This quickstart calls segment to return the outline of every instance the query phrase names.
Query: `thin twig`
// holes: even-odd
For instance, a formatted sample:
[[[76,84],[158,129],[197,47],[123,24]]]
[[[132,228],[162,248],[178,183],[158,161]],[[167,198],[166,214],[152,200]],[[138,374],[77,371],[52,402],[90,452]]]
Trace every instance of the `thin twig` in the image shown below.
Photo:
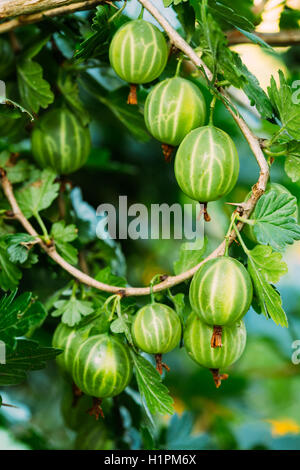
[[[57,6],[59,7],[31,14],[23,14],[15,18],[0,24],[0,34],[5,33],[23,25],[36,23],[48,18],[61,15],[69,14],[73,13],[77,11],[87,10],[91,9],[100,4],[103,3],[103,0],[86,0],[82,1],[78,1],[78,2],[63,6]],[[0,11],[0,17],[5,18],[5,16],[1,16],[1,9]]]
[[[275,47],[278,46],[300,45],[300,29],[282,30],[280,32],[270,33],[264,33],[253,31],[253,33],[265,42],[270,45]],[[249,43],[253,43],[253,41],[237,30],[227,32],[227,38],[230,46],[231,45]]]

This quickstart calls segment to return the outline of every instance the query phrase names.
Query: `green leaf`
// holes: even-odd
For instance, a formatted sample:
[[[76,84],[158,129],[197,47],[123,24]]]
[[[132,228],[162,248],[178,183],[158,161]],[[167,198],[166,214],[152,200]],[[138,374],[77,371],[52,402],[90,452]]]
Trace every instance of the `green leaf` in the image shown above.
[[[93,18],[91,27],[92,31],[89,35],[84,41],[80,43],[74,55],[74,59],[82,59],[86,60],[91,58],[101,56],[107,53],[109,45],[110,24],[108,23],[109,13],[109,9],[107,5],[101,5],[96,8],[96,14]]]
[[[272,105],[267,95],[264,91],[260,86],[258,79],[250,72],[237,53],[233,52],[232,59],[237,67],[244,78],[244,82],[241,87],[250,100],[251,105],[255,105],[257,110],[261,115],[261,117],[265,119],[269,119],[273,117],[273,110]]]
[[[78,253],[76,248],[72,246],[69,242],[74,241],[77,237],[78,233],[76,226],[73,224],[66,226],[65,221],[60,221],[53,224],[51,230],[50,234],[54,241],[58,252],[63,256],[65,260],[72,264],[77,264],[77,259]]]
[[[28,180],[30,176],[34,169],[33,165],[30,165],[28,161],[24,159],[15,161],[10,152],[6,151],[0,152],[0,167],[4,168],[7,174],[8,179],[12,184],[22,182]]]
[[[92,76],[87,73],[82,73],[79,80],[80,85],[91,95],[110,109],[110,110],[133,135],[136,139],[143,141],[148,141],[150,137],[146,129],[143,115],[138,107],[127,105],[127,99],[129,91],[128,87],[123,87],[115,91],[108,93]]]
[[[128,89],[127,87],[123,88],[123,87],[119,89],[108,94],[107,97],[102,99],[102,101],[112,112],[129,131],[139,140],[144,142],[148,141],[150,137],[146,129],[143,115],[137,107],[127,105]]]
[[[54,183],[56,175],[51,169],[46,169],[39,173],[37,179],[36,179],[23,187],[16,192],[16,198],[22,211],[27,219],[32,216],[49,207],[58,195],[59,187],[59,183]]]
[[[258,36],[255,34],[238,27],[236,28],[245,36],[249,39],[255,44],[257,44],[267,49],[273,53],[275,52],[272,46],[271,46]]]
[[[16,342],[16,337],[23,336],[41,326],[47,316],[47,312],[41,303],[33,299],[31,293],[24,293],[16,298],[16,290],[9,295],[6,295],[1,298],[0,305],[0,309],[1,313],[0,318],[0,340],[6,344],[6,351],[14,349]]]
[[[179,258],[175,261],[173,265],[175,274],[177,275],[188,270],[202,261],[204,257],[204,253],[206,249],[207,240],[198,239],[195,243],[188,242],[182,243],[180,247]],[[199,245],[199,249],[195,249],[197,245]]]
[[[73,73],[64,69],[63,67],[60,67],[57,83],[57,86],[67,102],[72,111],[74,112],[81,121],[84,126],[85,126],[89,123],[90,119],[89,115],[79,97],[79,90],[77,80],[77,76]]]
[[[255,262],[260,271],[263,272],[267,280],[271,283],[275,283],[279,282],[280,278],[285,275],[288,271],[288,267],[286,263],[282,259],[282,254],[278,252],[274,252],[270,246],[256,245],[250,252],[251,256],[255,259]]]
[[[25,233],[17,233],[17,234],[5,236],[5,240],[8,245],[7,251],[9,258],[12,263],[23,263],[28,260],[29,256],[31,252],[31,246],[35,239],[35,238]]]
[[[195,29],[195,12],[192,6],[186,4],[184,5],[180,3],[180,4],[176,5],[175,8],[178,18],[187,36],[187,40],[193,36]]]
[[[170,396],[167,388],[162,382],[161,376],[152,365],[152,364],[143,357],[130,350],[132,358],[134,363],[137,382],[140,394],[145,401],[148,408],[151,413],[172,414],[174,413],[173,404],[173,400]]]
[[[31,59],[35,57],[40,52],[50,39],[51,35],[47,33],[42,33],[38,36],[35,36],[33,40],[26,48],[21,54],[21,58],[22,60]]]
[[[241,88],[245,82],[243,74],[236,65],[233,59],[234,52],[228,48],[228,41],[225,35],[219,25],[210,13],[206,15],[202,10],[201,5],[197,0],[191,0],[191,4],[194,8],[198,22],[197,33],[200,46],[203,52],[202,57],[203,60],[213,73],[215,78],[218,73],[227,80],[234,86],[238,88]]]
[[[235,7],[230,1],[229,5],[218,0],[209,0],[209,8],[213,15],[217,15],[224,21],[229,23],[238,29],[241,28],[248,31],[254,31],[254,25],[248,18],[244,16],[239,13],[239,7]]]
[[[37,343],[33,341],[23,340],[18,340],[16,349],[7,355],[5,364],[0,364],[0,386],[9,385],[16,385],[22,383],[26,378],[27,372],[44,368],[46,364],[46,361],[53,359],[61,352],[59,349],[50,348],[46,347],[42,347]]]
[[[0,241],[0,287],[5,291],[10,290],[14,290],[22,276],[22,272],[20,270],[15,264],[10,261],[9,256],[7,252],[7,247],[6,243],[3,238]]]
[[[300,240],[300,227],[294,217],[295,212],[297,209],[297,202],[296,198],[285,193],[278,195],[276,191],[271,191],[262,196],[259,200],[251,217],[254,233],[259,243],[264,244],[268,244],[276,250],[280,251],[284,250],[287,244],[291,244],[296,240]]]
[[[96,280],[101,282],[115,286],[119,286],[120,288],[125,287],[126,287],[126,279],[122,277],[114,275],[112,272],[110,267],[103,268],[105,269],[100,270],[96,276]]]
[[[56,310],[52,312],[52,316],[55,317],[62,316],[61,321],[71,327],[79,323],[83,317],[90,315],[94,311],[92,302],[77,299],[74,297],[67,300],[60,300],[54,303],[54,306]]]
[[[284,169],[286,173],[291,179],[294,183],[300,179],[300,142],[294,141],[292,141],[287,143],[287,149],[285,161]]]
[[[18,63],[17,67],[18,79],[19,92],[24,105],[37,114],[40,108],[47,108],[54,100],[54,96],[47,81],[43,79],[43,70],[40,64],[29,59],[27,59]]]
[[[26,109],[22,106],[16,102],[9,99],[5,97],[0,97],[0,102],[1,106],[0,111],[1,116],[6,116],[13,119],[19,119],[22,115],[24,113],[29,117],[32,122],[34,120],[34,116]]]
[[[253,281],[255,292],[259,306],[261,310],[267,318],[271,318],[277,325],[281,325],[283,327],[287,327],[288,323],[286,315],[282,307],[281,297],[275,288],[269,284],[269,280],[278,280],[278,277],[283,274],[285,270],[284,263],[279,258],[280,254],[271,252],[269,247],[262,247],[258,249],[256,248],[247,252],[248,258],[248,270]],[[279,267],[274,266],[272,271],[272,264],[279,263]]]
[[[292,88],[288,85],[283,72],[279,69],[280,87],[278,88],[274,77],[271,78],[271,82],[268,88],[268,93],[273,105],[277,110],[280,119],[284,128],[293,139],[300,141],[300,104],[297,103],[293,96],[294,92]]]

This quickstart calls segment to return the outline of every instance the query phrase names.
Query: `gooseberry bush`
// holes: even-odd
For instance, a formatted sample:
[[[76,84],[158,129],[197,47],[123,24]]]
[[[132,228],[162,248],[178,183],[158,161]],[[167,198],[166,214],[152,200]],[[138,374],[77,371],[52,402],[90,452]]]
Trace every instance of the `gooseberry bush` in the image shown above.
[[[217,389],[228,378],[232,366],[247,350],[245,316],[251,307],[258,313],[281,327],[288,327],[288,320],[276,284],[288,269],[282,257],[286,248],[300,238],[296,197],[285,186],[272,181],[272,163],[284,160],[285,180],[300,181],[300,104],[293,99],[294,89],[282,72],[271,79],[267,92],[261,88],[258,80],[229,46],[228,31],[233,31],[271,53],[273,48],[253,32],[262,18],[252,10],[252,1],[238,2],[203,0],[163,0],[176,13],[180,25],[176,31],[150,1],[141,0],[138,16],[130,19],[120,2],[103,2],[92,12],[46,18],[41,23],[24,25],[0,36],[0,79],[5,83],[6,93],[0,99],[0,159],[1,191],[0,231],[0,340],[5,344],[6,360],[0,367],[0,385],[4,387],[24,383],[28,372],[44,368],[48,360],[56,358],[57,372],[64,382],[62,413],[67,426],[76,432],[75,447],[100,449],[131,446],[132,438],[118,422],[132,419],[142,447],[155,448],[154,416],[174,413],[172,394],[163,382],[170,369],[163,356],[178,347],[201,367],[209,369]],[[124,275],[126,245],[96,233],[96,211],[82,198],[81,179],[86,167],[93,171],[118,171],[125,179],[130,173],[130,164],[112,162],[101,146],[94,114],[99,106],[111,136],[105,146],[115,147],[119,134],[140,142],[158,141],[156,160],[163,160],[166,178],[172,178],[186,197],[201,204],[206,227],[216,222],[210,212],[210,203],[219,199],[228,225],[219,246],[206,242],[200,250],[187,250],[183,242],[174,264],[174,274],[155,273],[146,287],[132,287]],[[238,147],[227,129],[221,129],[215,120],[217,107],[227,113],[226,120],[235,121],[256,160],[258,171],[252,173],[248,193],[233,193],[240,201],[230,197],[238,182],[242,148]],[[267,126],[264,135],[255,135],[243,118],[242,111],[235,99],[234,89],[240,90],[249,100],[251,108]],[[94,179],[91,185],[101,201],[106,197],[105,178],[102,174],[100,183]],[[144,7],[153,15],[145,19]],[[104,419],[102,429],[94,423]],[[148,262],[141,256],[140,263]]]

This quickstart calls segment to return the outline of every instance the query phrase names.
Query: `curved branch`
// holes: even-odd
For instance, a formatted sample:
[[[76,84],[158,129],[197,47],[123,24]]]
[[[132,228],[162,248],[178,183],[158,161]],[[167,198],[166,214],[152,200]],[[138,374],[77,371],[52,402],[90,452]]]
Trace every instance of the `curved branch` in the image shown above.
[[[253,33],[265,42],[270,45],[276,47],[294,45],[300,45],[300,29],[293,29],[291,30],[281,30],[280,32],[270,33],[263,33],[255,31]],[[242,44],[247,43],[254,44],[251,40],[237,30],[227,32],[227,38],[230,45]]]
[[[252,189],[252,193],[247,202],[242,204],[243,214],[243,218],[248,218],[256,204],[259,198],[265,191],[269,176],[269,167],[260,146],[259,140],[254,135],[238,112],[231,103],[229,97],[225,91],[221,89],[221,94],[224,99],[224,103],[243,133],[255,157],[260,168],[260,174],[257,182]],[[145,287],[139,288],[129,287],[124,289],[99,282],[68,263],[58,254],[54,246],[48,246],[40,239],[39,243],[44,251],[58,264],[70,274],[81,282],[87,285],[106,292],[120,294],[128,296],[141,296],[150,294],[150,287]],[[165,30],[170,38],[173,44],[185,54],[199,68],[204,69],[206,75],[209,79],[213,76],[211,72],[195,52],[171,26],[164,17],[149,0],[139,0],[140,3],[152,14]],[[153,287],[153,292],[158,292],[171,287],[191,278],[203,263],[210,259],[224,254],[226,242],[225,239],[206,259],[187,271],[176,276],[170,276],[166,279]],[[11,205],[14,216],[23,226],[28,233],[35,237],[39,237],[37,233],[20,209],[13,193],[12,187],[5,174],[1,174],[3,191]],[[229,236],[229,246],[237,236],[234,229]],[[237,228],[242,229],[243,224],[239,223]]]
[[[0,5],[0,19],[35,13],[60,7],[80,2],[82,0],[11,0],[5,2]]]
[[[5,33],[23,25],[37,23],[47,18],[67,14],[73,13],[77,11],[88,10],[104,2],[101,0],[82,0],[75,3],[67,4],[53,8],[29,14],[23,14],[15,18],[0,24],[0,34]],[[62,2],[54,2],[56,5]],[[0,11],[0,19],[1,17],[1,8]]]

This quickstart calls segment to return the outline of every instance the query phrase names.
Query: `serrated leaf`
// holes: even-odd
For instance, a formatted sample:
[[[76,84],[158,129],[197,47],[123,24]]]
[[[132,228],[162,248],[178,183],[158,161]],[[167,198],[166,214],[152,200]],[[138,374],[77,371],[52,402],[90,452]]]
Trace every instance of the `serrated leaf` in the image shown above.
[[[109,47],[109,43],[110,25],[108,21],[109,15],[109,9],[107,5],[101,5],[96,8],[96,13],[93,18],[91,27],[92,31],[89,35],[84,41],[80,43],[74,55],[74,59],[82,59],[86,60],[91,58],[100,56],[106,53]]]
[[[22,276],[22,272],[20,270],[15,264],[10,261],[9,256],[7,252],[7,247],[6,243],[3,238],[0,241],[0,287],[5,291],[14,290],[19,283]]]
[[[78,252],[76,248],[72,246],[69,242],[74,241],[77,237],[77,227],[73,224],[66,226],[65,221],[60,221],[53,224],[51,230],[50,234],[54,241],[58,252],[61,254],[66,261],[72,264],[76,264],[77,260]]]
[[[290,136],[296,140],[300,142],[300,104],[296,103],[293,97],[294,92],[292,88],[288,85],[283,72],[279,69],[280,87],[278,88],[274,77],[271,78],[271,82],[268,88],[268,93],[273,105],[277,110],[281,121],[283,126]]]
[[[282,303],[280,295],[273,286],[269,284],[269,279],[278,279],[278,276],[282,275],[284,268],[283,263],[280,259],[280,273],[276,267],[272,272],[271,266],[272,262],[278,262],[278,252],[274,259],[274,254],[269,251],[270,247],[263,247],[258,250],[256,249],[247,252],[248,258],[248,270],[251,276],[254,286],[254,288],[258,303],[261,310],[267,318],[271,318],[277,325],[281,325],[283,327],[287,327],[288,323],[286,315],[282,307]],[[264,268],[264,263],[267,267],[267,269]]]
[[[18,63],[17,67],[18,79],[19,92],[24,105],[34,112],[38,114],[40,107],[47,108],[54,100],[54,95],[51,90],[48,82],[43,77],[43,70],[40,64],[29,59],[27,59]]]
[[[198,23],[197,32],[199,42],[203,52],[202,57],[203,60],[213,73],[214,76],[220,74],[234,86],[238,88],[241,88],[245,82],[245,78],[233,59],[234,52],[228,47],[228,41],[225,35],[219,25],[210,13],[208,14],[203,13],[200,3],[196,0],[190,0],[191,5],[194,7]]]
[[[251,105],[255,105],[256,109],[260,114],[263,119],[269,119],[273,117],[273,110],[272,105],[266,93],[260,86],[258,79],[250,72],[237,53],[233,52],[232,58],[236,66],[240,71],[244,78],[244,82],[242,88],[245,93],[248,97],[250,101]]]
[[[271,191],[262,196],[259,200],[251,217],[253,224],[253,231],[259,243],[264,244],[268,244],[276,250],[280,251],[284,250],[287,244],[292,244],[296,240],[300,240],[300,227],[293,216],[297,207],[297,202],[296,198],[285,193],[278,195],[276,191]]]
[[[0,302],[0,340],[5,343],[7,351],[13,349],[16,343],[16,337],[24,336],[25,334],[30,333],[42,324],[47,316],[47,312],[41,303],[32,299],[32,294],[27,292],[22,294],[16,298],[16,290],[12,294],[3,296]]]
[[[4,151],[0,153],[0,166],[5,169],[8,179],[12,184],[22,182],[28,180],[33,170],[33,166],[29,164],[28,160],[20,160],[14,161],[14,159],[8,151]]]
[[[28,218],[49,207],[58,195],[59,188],[59,184],[54,182],[57,175],[50,169],[46,169],[38,174],[38,178],[23,187],[16,192],[16,198],[23,213]]]
[[[13,235],[9,235],[4,238],[8,245],[7,251],[10,261],[14,263],[23,263],[28,260],[30,253],[30,246],[35,240],[35,238],[25,233],[18,233]]]
[[[62,316],[61,321],[71,327],[79,323],[83,317],[90,315],[94,310],[93,305],[90,301],[79,300],[75,298],[71,298],[67,300],[59,300],[53,304],[56,310],[52,312],[52,316],[55,317]]]
[[[42,347],[37,343],[33,341],[23,340],[18,340],[15,350],[7,355],[5,364],[0,364],[0,386],[9,385],[16,385],[23,382],[26,378],[27,372],[44,368],[47,361],[55,358],[62,350],[52,348]]]
[[[257,245],[250,251],[251,255],[260,271],[263,272],[267,280],[271,283],[275,283],[279,282],[280,278],[288,272],[288,267],[286,263],[282,259],[282,254],[278,252],[274,252],[270,246]]]
[[[144,398],[148,408],[152,414],[158,413],[163,414],[174,414],[173,404],[173,400],[170,396],[167,387],[162,383],[160,375],[152,365],[152,364],[143,357],[130,350],[132,358],[134,363],[136,376],[140,394]]]

